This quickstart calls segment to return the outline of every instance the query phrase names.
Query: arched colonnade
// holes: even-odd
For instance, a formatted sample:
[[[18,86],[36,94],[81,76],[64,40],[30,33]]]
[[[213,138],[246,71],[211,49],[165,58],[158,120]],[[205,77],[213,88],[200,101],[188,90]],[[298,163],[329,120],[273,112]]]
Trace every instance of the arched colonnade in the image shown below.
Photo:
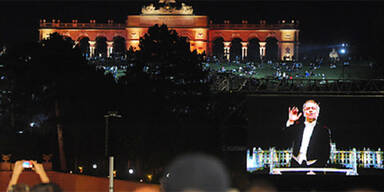
[[[75,45],[80,47],[81,51],[91,57],[100,55],[104,55],[108,57],[113,53],[125,51],[127,49],[126,38],[126,34],[124,30],[116,30],[106,31],[105,29],[101,30],[64,30],[57,29],[53,30],[47,30],[41,31],[40,35],[40,39],[48,38],[50,33],[56,32],[68,38],[72,39]]]

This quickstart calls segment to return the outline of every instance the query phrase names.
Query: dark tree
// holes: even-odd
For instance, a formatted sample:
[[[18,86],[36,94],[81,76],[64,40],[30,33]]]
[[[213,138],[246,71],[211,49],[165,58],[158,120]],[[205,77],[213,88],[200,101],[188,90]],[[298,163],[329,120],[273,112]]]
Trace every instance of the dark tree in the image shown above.
[[[186,91],[191,93],[205,90],[205,81],[207,76],[206,72],[203,71],[199,57],[196,51],[190,52],[190,45],[185,37],[179,36],[175,30],[169,30],[165,24],[160,26],[156,25],[149,28],[148,33],[144,35],[144,37],[140,38],[140,51],[138,51],[139,61],[138,66],[142,67],[150,76],[154,80],[165,83],[163,85],[168,84],[168,91]]]
[[[164,167],[176,154],[197,149],[202,149],[209,144],[205,138],[198,141],[194,139],[206,128],[205,132],[211,132],[208,125],[202,125],[203,118],[200,108],[204,101],[200,95],[205,95],[208,90],[206,80],[208,75],[202,69],[198,53],[190,51],[190,46],[185,37],[181,37],[173,30],[169,30],[166,25],[160,26],[156,25],[149,28],[148,33],[143,36],[140,40],[140,50],[135,52],[131,51],[132,61],[135,66],[127,68],[127,75],[118,80],[122,92],[120,95],[125,101],[121,104],[124,108],[124,112],[129,118],[130,129],[120,130],[128,134],[115,133],[117,145],[128,151],[133,151],[136,157],[128,157],[145,163],[147,167],[143,167],[144,170],[150,170],[155,168]],[[209,141],[213,141],[211,137]]]
[[[126,51],[126,45],[125,38],[124,38],[120,36],[117,36],[113,38],[113,51],[114,55],[121,55],[125,53]]]
[[[88,37],[84,37],[80,39],[79,44],[79,48],[81,52],[84,56],[89,56],[90,52],[90,48],[89,39]]]
[[[88,65],[79,48],[73,48],[73,42],[54,32],[50,37],[38,43],[16,47],[7,54],[6,59],[6,68],[11,84],[12,93],[14,93],[12,102],[17,110],[19,105],[27,109],[35,109],[32,113],[39,113],[48,116],[47,126],[55,126],[57,140],[52,141],[59,144],[60,169],[65,170],[68,154],[72,157],[77,154],[77,155],[89,152],[89,148],[83,151],[78,147],[92,142],[88,136],[91,132],[93,138],[104,133],[95,126],[79,126],[91,123],[103,124],[103,116],[108,109],[115,107],[112,101],[114,82],[112,78],[104,76],[104,71],[98,71],[92,66]],[[48,140],[41,141],[43,147],[50,146],[52,138]],[[73,142],[68,142],[64,147],[64,136]],[[24,120],[25,124],[29,125],[31,118]],[[64,155],[64,149],[71,151]],[[87,127],[92,127],[92,130],[87,130]],[[26,112],[20,111],[21,115]],[[95,148],[103,148],[101,146]]]
[[[219,59],[223,59],[224,55],[224,40],[221,36],[220,38],[215,39],[213,43],[213,56],[215,56]]]
[[[232,60],[236,60],[238,61],[242,59],[242,47],[241,42],[243,41],[239,38],[234,38],[231,42],[230,55],[230,59]]]
[[[260,59],[260,52],[259,39],[255,38],[248,40],[248,49],[247,54],[248,60],[253,61],[259,61]]]
[[[98,56],[106,57],[107,55],[107,41],[106,37],[98,36],[100,37],[96,37],[95,50],[95,55]]]
[[[272,60],[274,61],[278,59],[278,41],[277,39],[273,37],[270,37],[266,39],[266,57],[268,60]]]

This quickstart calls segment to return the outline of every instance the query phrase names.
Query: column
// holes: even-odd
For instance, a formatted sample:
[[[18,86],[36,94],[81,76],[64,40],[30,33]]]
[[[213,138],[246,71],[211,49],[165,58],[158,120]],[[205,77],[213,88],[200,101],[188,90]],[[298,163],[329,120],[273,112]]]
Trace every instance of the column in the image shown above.
[[[74,48],[81,42],[78,41],[74,41],[73,48]]]
[[[283,53],[284,50],[282,50],[282,42],[280,41],[277,42],[278,46],[278,58],[281,62],[283,60],[284,54],[283,55],[284,51]]]
[[[93,57],[95,53],[95,43],[97,42],[93,41],[89,41],[90,49],[90,57]]]
[[[352,164],[354,175],[355,175],[359,174],[357,172],[357,163],[358,159],[356,157],[356,148],[353,148],[352,155],[352,163],[354,164]]]
[[[110,57],[111,53],[112,55],[113,47],[113,42],[107,41],[107,57]]]
[[[224,56],[228,61],[230,58],[230,46],[231,42],[224,42]]]
[[[269,149],[269,164],[270,166],[269,169],[270,167],[269,174],[273,175],[271,174],[273,174],[274,162],[274,157],[275,153],[274,155],[275,151],[273,147]]]
[[[248,42],[241,42],[242,46],[242,59],[244,59],[244,57],[247,57],[247,50],[248,46],[247,48]]]
[[[260,56],[261,58],[265,56],[266,50],[266,42],[259,42],[260,50]]]
[[[298,29],[295,33],[295,46],[294,55],[296,60],[300,59],[299,58],[299,43],[300,45],[299,40],[299,32]]]

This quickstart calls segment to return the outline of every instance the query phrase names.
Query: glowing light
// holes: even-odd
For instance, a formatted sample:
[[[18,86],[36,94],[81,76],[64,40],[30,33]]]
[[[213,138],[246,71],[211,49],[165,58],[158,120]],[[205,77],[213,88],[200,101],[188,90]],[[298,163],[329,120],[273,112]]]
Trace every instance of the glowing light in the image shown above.
[[[97,164],[93,164],[92,168],[93,167],[95,169],[97,169]]]
[[[147,177],[149,181],[152,181],[152,174],[147,174]]]
[[[134,174],[134,171],[131,167],[128,171],[130,175],[131,173],[131,175]]]
[[[346,52],[346,49],[342,48],[344,49],[340,49],[340,53],[343,54],[347,53]]]

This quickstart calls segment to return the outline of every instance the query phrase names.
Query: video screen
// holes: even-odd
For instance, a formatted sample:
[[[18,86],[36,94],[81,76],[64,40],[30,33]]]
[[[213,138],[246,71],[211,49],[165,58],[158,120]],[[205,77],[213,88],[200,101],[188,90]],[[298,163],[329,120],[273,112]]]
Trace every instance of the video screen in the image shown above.
[[[354,97],[350,96],[320,96],[316,97],[304,96],[249,96],[247,100],[248,120],[249,124],[248,133],[247,168],[248,172],[268,172],[272,174],[281,172],[272,170],[278,168],[283,171],[291,171],[283,168],[312,168],[316,171],[326,167],[329,172],[342,172],[348,175],[377,174],[384,173],[383,159],[384,133],[384,98],[371,96]]]

